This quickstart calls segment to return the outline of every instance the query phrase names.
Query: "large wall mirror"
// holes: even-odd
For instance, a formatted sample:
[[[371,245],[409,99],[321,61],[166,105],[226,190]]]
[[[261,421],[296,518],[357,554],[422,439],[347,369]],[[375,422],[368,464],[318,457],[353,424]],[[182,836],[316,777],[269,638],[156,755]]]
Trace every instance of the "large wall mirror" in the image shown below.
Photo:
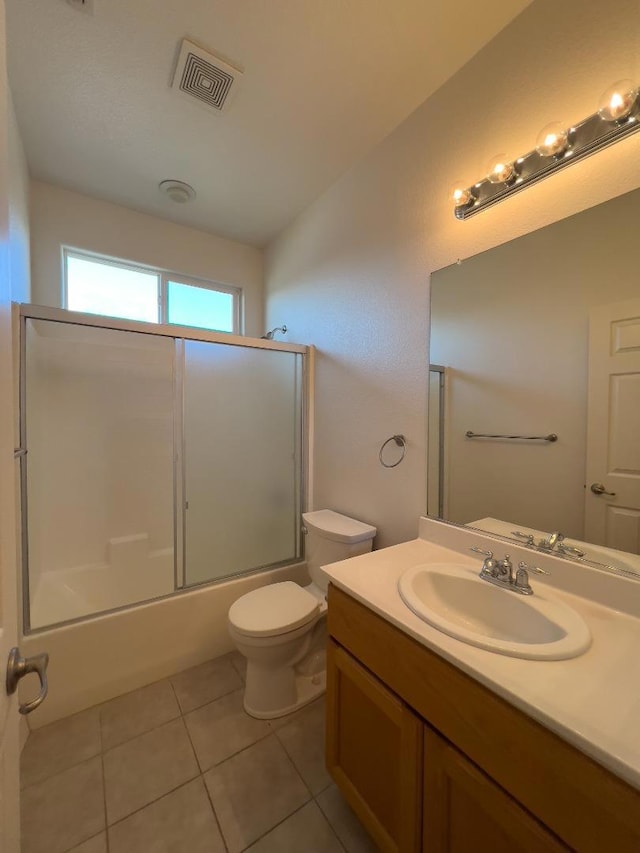
[[[431,283],[431,352],[428,514],[539,546],[550,547],[574,559],[585,559],[640,573],[640,266],[638,262],[640,189],[432,274]],[[548,538],[553,531],[566,537]]]

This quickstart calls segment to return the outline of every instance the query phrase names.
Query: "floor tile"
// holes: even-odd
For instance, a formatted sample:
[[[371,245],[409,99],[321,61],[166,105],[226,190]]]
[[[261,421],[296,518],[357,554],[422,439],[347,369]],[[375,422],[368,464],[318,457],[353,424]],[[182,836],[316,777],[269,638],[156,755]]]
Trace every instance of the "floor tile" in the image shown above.
[[[315,802],[310,802],[254,844],[248,848],[247,853],[312,853],[344,853],[344,849],[322,813]]]
[[[104,799],[101,757],[96,757],[22,790],[21,798],[22,820],[22,853],[63,853],[84,841],[93,837],[105,828]]]
[[[205,771],[236,753],[270,734],[271,730],[267,721],[257,720],[249,716],[243,709],[243,690],[239,690],[186,715],[185,720],[201,770]]]
[[[229,654],[228,656],[236,670],[244,682],[246,680],[247,658],[238,651],[236,650]]]
[[[376,853],[377,848],[345,800],[336,785],[333,784],[315,799],[348,853]]]
[[[184,671],[172,677],[171,680],[182,712],[186,713],[223,696],[242,687],[242,681],[229,656],[225,656]]]
[[[197,776],[198,766],[182,719],[177,719],[105,753],[104,758],[105,787],[108,823],[112,824]]]
[[[99,712],[95,708],[74,715],[31,732],[21,754],[21,783],[23,787],[45,779],[99,754],[101,750]]]
[[[75,847],[67,853],[108,853],[107,840],[106,832],[102,832],[102,833]]]
[[[304,706],[293,712],[280,717],[274,718],[269,721],[274,731],[278,729],[282,728],[298,718],[299,716],[304,714],[308,709],[313,707],[317,704],[324,704],[325,700],[325,696],[323,693],[321,696],[309,704]]]
[[[184,851],[190,853],[225,853],[225,847],[202,779],[198,778],[156,801],[117,824],[109,828],[109,853],[178,853]]]
[[[272,735],[229,759],[206,773],[204,777],[227,845],[231,853],[238,853],[270,830],[310,799],[309,792],[276,737]]]
[[[320,699],[302,710],[287,724],[277,729],[277,737],[283,745],[312,794],[316,795],[326,788],[332,781],[326,769],[325,750],[325,703]]]
[[[179,716],[180,712],[172,687],[168,680],[163,680],[116,698],[102,705],[100,709],[103,749],[107,750],[155,728]]]

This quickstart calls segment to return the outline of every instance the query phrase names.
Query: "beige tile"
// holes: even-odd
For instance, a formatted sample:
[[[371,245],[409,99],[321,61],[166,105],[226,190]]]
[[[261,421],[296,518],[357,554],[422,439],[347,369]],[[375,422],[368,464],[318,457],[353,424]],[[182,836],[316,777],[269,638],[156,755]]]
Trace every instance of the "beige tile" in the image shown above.
[[[305,714],[309,709],[319,705],[325,706],[325,694],[311,703],[289,714],[276,718],[270,720],[270,724],[274,730],[274,731],[284,727],[295,720],[300,716]]]
[[[106,832],[102,832],[102,833],[75,847],[67,853],[108,853]]]
[[[111,700],[100,707],[103,750],[107,750],[178,717],[181,713],[169,680],[163,680]]]
[[[182,712],[186,713],[223,696],[242,687],[242,681],[228,656],[208,662],[175,675],[171,679]]]
[[[348,853],[376,853],[377,848],[343,797],[336,785],[331,785],[315,799]]]
[[[108,823],[112,824],[197,776],[198,766],[182,719],[180,718],[104,753],[105,787]]]
[[[105,828],[104,799],[101,758],[96,757],[22,790],[21,798],[22,824],[22,853],[63,853],[83,841],[91,838]]]
[[[275,736],[270,736],[236,755],[209,771],[204,777],[227,845],[230,853],[238,853],[263,835],[309,800],[310,794]]]
[[[236,650],[230,653],[229,657],[234,667],[244,682],[246,678],[247,661],[246,657]]]
[[[196,754],[200,766],[203,772],[268,735],[271,730],[267,721],[257,720],[247,715],[243,708],[243,690],[239,690],[186,715],[185,720]]]
[[[225,846],[219,831],[203,781],[198,778],[149,805],[109,829],[109,853],[178,853],[182,851],[190,853],[225,853]]]
[[[277,729],[277,735],[312,794],[316,795],[326,788],[332,781],[326,769],[325,756],[325,703],[321,700],[300,710],[289,723]]]
[[[99,754],[101,750],[99,715],[97,709],[90,709],[46,726],[30,733],[21,756],[21,783],[23,787],[45,779]]]
[[[311,802],[306,805],[246,850],[249,853],[313,853],[344,853],[343,847],[315,802]]]

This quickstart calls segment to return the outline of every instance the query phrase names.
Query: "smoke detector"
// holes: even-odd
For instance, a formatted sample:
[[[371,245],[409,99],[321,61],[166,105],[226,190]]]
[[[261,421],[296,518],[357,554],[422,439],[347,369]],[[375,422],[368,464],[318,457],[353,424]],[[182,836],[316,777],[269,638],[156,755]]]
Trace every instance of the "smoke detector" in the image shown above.
[[[184,182],[175,180],[165,180],[159,183],[159,189],[174,202],[184,204],[196,198],[196,192],[192,187]]]
[[[179,93],[220,112],[227,109],[242,77],[242,72],[187,39],[183,39],[171,87]]]

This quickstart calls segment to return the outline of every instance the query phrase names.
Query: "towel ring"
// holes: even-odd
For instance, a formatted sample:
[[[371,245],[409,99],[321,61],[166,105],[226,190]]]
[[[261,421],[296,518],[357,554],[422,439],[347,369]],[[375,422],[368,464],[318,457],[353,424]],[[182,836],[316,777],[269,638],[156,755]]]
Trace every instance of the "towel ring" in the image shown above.
[[[405,457],[406,451],[406,439],[404,435],[398,434],[390,437],[382,443],[379,453],[379,460],[382,466],[386,468],[393,468],[399,465]],[[388,464],[383,459],[383,453],[386,446],[393,441],[397,446],[402,448],[400,458],[392,464]]]

